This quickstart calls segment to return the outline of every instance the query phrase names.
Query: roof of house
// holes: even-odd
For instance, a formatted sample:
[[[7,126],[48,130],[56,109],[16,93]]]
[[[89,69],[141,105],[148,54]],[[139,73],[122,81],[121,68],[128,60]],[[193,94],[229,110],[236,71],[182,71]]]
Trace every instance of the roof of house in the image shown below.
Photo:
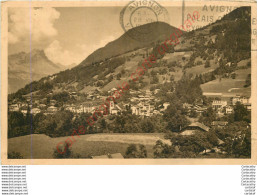
[[[213,120],[212,125],[216,126],[214,125],[219,125],[224,126],[228,124],[228,122],[224,121],[214,121]]]
[[[221,145],[225,143],[224,141],[223,141],[218,138],[218,144]]]
[[[209,131],[210,128],[207,126],[203,124],[198,122],[193,122],[195,123],[191,123],[191,124],[187,126],[190,127],[198,127],[206,131]]]
[[[52,106],[48,107],[51,108],[56,108],[58,107]]]
[[[33,111],[38,110],[40,111],[40,109],[38,108],[32,108],[32,110],[35,110]]]
[[[219,100],[215,100],[211,103],[214,104],[218,104],[216,105],[222,104],[226,104],[228,102],[226,101]]]
[[[122,110],[119,105],[116,105],[116,107],[118,110]]]
[[[11,107],[18,107],[18,104],[13,104],[11,105],[9,106]]]

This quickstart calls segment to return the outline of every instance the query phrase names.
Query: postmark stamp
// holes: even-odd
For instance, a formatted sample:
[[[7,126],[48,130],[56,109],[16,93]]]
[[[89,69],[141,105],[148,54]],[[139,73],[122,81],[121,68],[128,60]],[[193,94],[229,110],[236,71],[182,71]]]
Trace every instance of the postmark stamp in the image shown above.
[[[121,11],[120,16],[120,23],[122,27],[125,32],[128,32],[128,35],[135,40],[144,42],[149,41],[149,35],[155,30],[153,26],[154,25],[147,25],[145,24],[156,22],[163,22],[168,23],[169,21],[169,15],[167,10],[158,3],[156,1],[150,0],[136,0],[128,3],[126,7]],[[134,28],[137,27],[139,28]]]

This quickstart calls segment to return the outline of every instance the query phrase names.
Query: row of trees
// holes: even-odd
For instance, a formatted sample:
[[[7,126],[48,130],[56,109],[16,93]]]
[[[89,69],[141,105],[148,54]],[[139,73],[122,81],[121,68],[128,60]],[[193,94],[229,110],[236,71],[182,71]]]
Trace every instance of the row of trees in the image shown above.
[[[86,120],[89,116],[88,114],[82,114],[78,116],[74,117],[73,113],[69,111],[63,110],[59,111],[52,115],[45,115],[41,113],[34,115],[32,115],[28,112],[25,117],[21,112],[8,112],[8,138],[26,135],[35,133],[38,134],[45,134],[52,137],[64,136],[68,136],[72,134],[73,130],[77,128],[82,125],[86,128],[88,127]],[[89,126],[87,133],[96,133],[98,129]]]
[[[165,132],[165,127],[166,123],[161,116],[146,118],[142,118],[139,116],[132,115],[131,111],[127,111],[120,115],[110,115],[98,120],[95,126],[88,126],[86,119],[91,115],[87,113],[83,113],[79,115],[74,115],[71,111],[61,110],[52,115],[45,115],[41,113],[34,115],[28,114],[25,116],[20,112],[8,112],[8,138],[32,134],[45,134],[52,137],[66,136],[70,136],[73,132],[77,128],[82,125],[87,129],[86,134],[107,132],[122,133],[146,133],[161,132]]]
[[[161,132],[165,132],[165,128],[166,122],[164,121],[163,120],[161,116],[145,118],[141,118],[140,116],[132,115],[130,111],[128,112],[123,112],[122,115],[113,116],[109,116],[105,119],[101,119],[97,125],[97,127],[102,130],[101,131],[105,132],[124,133],[146,133]]]

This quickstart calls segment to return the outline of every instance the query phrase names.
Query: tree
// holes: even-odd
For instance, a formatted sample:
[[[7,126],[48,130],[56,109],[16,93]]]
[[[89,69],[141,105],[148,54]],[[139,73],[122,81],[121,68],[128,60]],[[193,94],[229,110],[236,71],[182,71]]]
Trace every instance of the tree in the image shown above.
[[[125,157],[128,158],[146,158],[147,156],[147,151],[144,145],[141,144],[138,146],[134,144],[130,144],[126,151],[126,153]]]
[[[195,157],[200,154],[199,153],[211,148],[212,146],[212,145],[208,140],[206,134],[202,133],[199,132],[192,135],[186,136],[179,135],[171,138],[171,141],[174,146],[178,146],[180,151],[183,152],[185,152],[189,154],[191,153],[194,155],[191,157]]]
[[[246,79],[244,87],[248,87],[251,86],[251,74],[248,74],[248,75]]]
[[[108,78],[108,82],[111,82],[113,79],[113,75],[110,75]]]
[[[26,121],[26,124],[30,124],[32,122],[31,119],[32,121],[32,116],[30,111],[31,109],[28,103],[27,109],[25,121]]]
[[[189,114],[189,117],[194,118],[196,118],[198,115],[196,111],[192,109]]]
[[[251,116],[250,118],[251,113],[247,111],[247,109],[239,102],[237,102],[234,108],[234,120],[237,121],[243,121],[250,122],[251,120]]]
[[[214,146],[218,146],[219,142],[218,143],[218,138],[214,131],[212,130],[210,130],[210,131],[206,133],[206,137],[208,142]]]
[[[12,152],[8,153],[8,159],[23,159],[22,155],[18,152]]]
[[[170,118],[169,118],[167,122],[168,122],[166,129],[171,131],[174,132],[178,132],[185,127],[191,123],[189,121],[184,115],[177,113],[174,115]]]
[[[186,117],[185,118],[186,111],[182,106],[179,100],[173,99],[173,101],[171,105],[169,106],[168,107],[164,113],[163,117],[166,122],[167,120],[167,125],[166,129],[170,131],[177,132],[179,131],[190,123]]]
[[[48,116],[44,119],[46,120],[39,121],[37,132],[38,130],[38,133],[43,133],[49,136],[59,136],[62,134],[56,134],[55,132],[57,125],[54,119],[55,118],[53,118],[49,116]]]
[[[35,115],[33,119],[34,129],[35,129],[35,133],[40,133],[41,125],[40,127],[40,122],[46,119],[46,117],[43,113],[39,113]]]
[[[120,73],[122,74],[120,75],[124,75],[126,73],[125,70],[126,69],[122,69]]]
[[[226,151],[228,155],[228,156],[237,157],[235,158],[244,157],[248,157],[248,159],[251,155],[251,129],[247,124],[246,122],[236,122],[231,124],[223,131],[226,131],[226,137],[224,147],[224,151]]]
[[[59,92],[54,94],[52,98],[53,99],[57,101],[58,102],[65,102],[69,101],[70,97],[69,93],[65,91],[61,92]]]
[[[103,81],[97,81],[96,86],[99,87],[103,86],[104,85]]]
[[[100,124],[102,129],[106,129],[107,124],[106,123],[105,119],[101,119]]]
[[[70,135],[70,134],[72,131],[72,123],[73,113],[69,111],[65,110],[57,112],[54,116],[54,122],[56,123],[56,127],[54,133],[60,135]]]
[[[150,84],[158,84],[159,80],[159,78],[155,75],[153,75],[152,80],[151,78]],[[153,72],[153,71],[152,70],[152,72]]]
[[[182,103],[190,103],[190,104],[194,103],[196,99],[202,98],[202,90],[200,86],[201,82],[199,77],[198,76],[193,79],[193,75],[185,75],[187,74],[183,75],[182,79],[177,82],[176,87],[175,93],[177,97],[178,98],[179,98]]]
[[[173,82],[174,82],[174,75],[171,75],[170,77],[170,81]]]
[[[204,67],[206,68],[210,67],[210,61],[208,60],[206,60]]]
[[[115,130],[113,131],[118,132],[124,132],[124,128],[126,123],[126,119],[125,116],[121,115],[120,116],[116,116],[115,125]]]
[[[121,78],[121,73],[118,73],[116,77],[117,80],[120,80]]]
[[[199,122],[203,123],[208,126],[210,126],[213,121],[216,120],[216,113],[213,109],[212,107],[208,107],[206,111],[204,111],[202,115],[199,119]]]
[[[140,126],[142,130],[142,132],[149,133],[155,132],[154,131],[154,124],[148,119],[146,119],[142,121],[140,125]]]
[[[154,150],[154,158],[168,158],[173,157],[174,152],[175,154],[175,150],[174,146],[171,146],[167,144],[165,144],[160,140],[158,140],[153,148]]]
[[[23,126],[25,123],[23,115],[21,112],[9,112],[8,115],[8,123],[11,127],[11,128],[19,126]]]
[[[23,114],[20,112],[8,112],[8,138],[19,136],[25,135],[29,134],[29,133],[25,127],[26,123]],[[30,130],[30,127],[29,128]]]
[[[232,79],[236,79],[236,73],[232,73],[231,76]]]
[[[53,157],[56,158],[60,159],[65,158],[71,158],[72,156],[72,152],[70,148],[68,143],[65,143],[64,147],[60,148],[59,147],[59,152],[57,148],[54,150]]]

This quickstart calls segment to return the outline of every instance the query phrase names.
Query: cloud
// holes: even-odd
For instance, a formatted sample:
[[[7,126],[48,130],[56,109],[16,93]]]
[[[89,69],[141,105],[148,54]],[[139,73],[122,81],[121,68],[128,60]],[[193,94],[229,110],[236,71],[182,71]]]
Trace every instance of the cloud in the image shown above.
[[[104,39],[102,39],[98,42],[93,45],[79,44],[77,44],[75,49],[65,49],[58,40],[55,40],[44,50],[46,55],[49,59],[55,63],[59,63],[66,66],[73,64],[73,63],[78,64],[82,62],[85,58],[97,49],[98,49],[105,46],[109,42],[114,40],[114,36],[109,36]]]
[[[8,27],[8,39],[10,47],[13,51],[17,51],[21,50],[30,51],[31,48],[44,49],[46,55],[49,59],[55,63],[59,63],[66,66],[74,63],[78,64],[81,62],[89,55],[97,49],[104,46],[109,42],[114,40],[116,37],[110,36],[103,39],[95,40],[94,44],[87,44],[81,43],[73,45],[67,45],[66,41],[59,38],[57,41],[58,32],[53,23],[60,18],[60,12],[53,8],[9,8],[8,13],[9,20]]]
[[[84,58],[91,54],[92,53],[96,50],[100,48],[105,46],[108,43],[116,39],[115,38],[114,36],[108,36],[100,40],[96,40],[96,42],[95,43],[91,45],[81,44],[77,44],[77,48],[78,47],[80,48],[82,53],[84,54]]]
[[[57,35],[58,33],[54,26],[54,22],[60,17],[60,13],[53,8],[9,8],[9,12],[8,40],[10,44],[14,44],[27,41],[38,42],[46,40],[53,37]]]
[[[80,62],[82,57],[81,55],[71,51],[65,50],[61,45],[59,41],[55,40],[44,50],[46,55],[49,59],[55,63],[59,63],[66,66],[71,64],[76,63],[76,64]]]

